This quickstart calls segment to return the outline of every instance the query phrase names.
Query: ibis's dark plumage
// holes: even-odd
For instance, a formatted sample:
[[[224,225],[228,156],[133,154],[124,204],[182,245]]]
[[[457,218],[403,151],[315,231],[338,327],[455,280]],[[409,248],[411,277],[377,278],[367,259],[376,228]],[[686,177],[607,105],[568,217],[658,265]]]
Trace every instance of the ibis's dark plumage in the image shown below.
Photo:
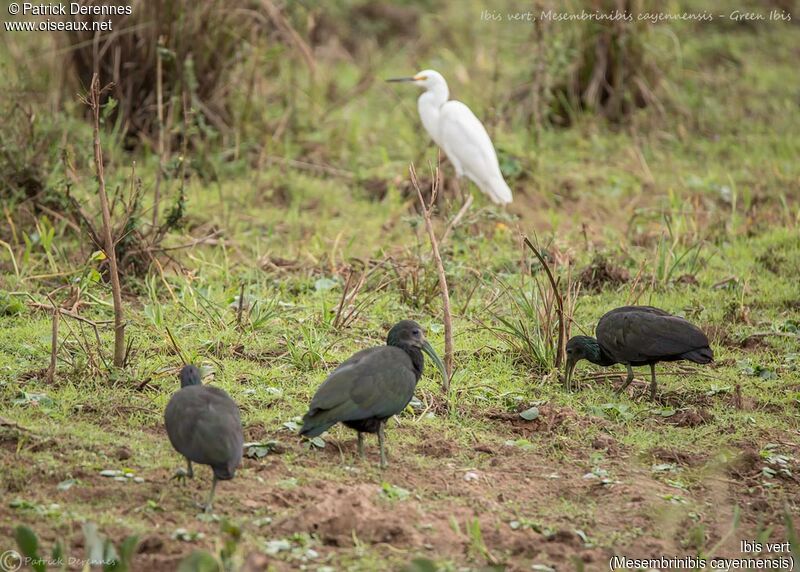
[[[713,354],[707,337],[701,330],[686,320],[650,306],[625,306],[610,311],[601,318],[596,329],[596,339],[586,336],[576,336],[569,340],[567,347],[566,383],[569,388],[572,373],[577,362],[584,359],[601,366],[607,366],[619,363],[626,365],[628,376],[619,391],[624,390],[633,380],[632,366],[650,365],[651,371],[650,398],[655,399],[656,387],[655,364],[662,361],[688,360],[702,365],[713,361]]]
[[[180,372],[181,389],[172,396],[165,410],[165,424],[170,441],[175,449],[187,459],[187,470],[180,469],[176,474],[177,478],[193,477],[192,462],[210,466],[213,472],[213,482],[209,498],[205,510],[210,512],[217,481],[232,479],[241,461],[243,452],[243,434],[239,410],[236,404],[224,390],[214,387],[201,385],[200,371],[193,365],[185,365]]]
[[[390,417],[403,411],[412,398],[418,381],[423,373],[424,363],[423,351],[429,356],[443,373],[445,367],[426,339],[419,324],[410,320],[404,320],[397,323],[388,333],[386,346],[370,348],[358,352],[337,367],[318,389],[304,418],[300,434],[307,437],[316,437],[340,421],[357,432],[359,452],[363,457],[363,433],[378,433],[382,467],[387,466],[384,446],[384,424]]]

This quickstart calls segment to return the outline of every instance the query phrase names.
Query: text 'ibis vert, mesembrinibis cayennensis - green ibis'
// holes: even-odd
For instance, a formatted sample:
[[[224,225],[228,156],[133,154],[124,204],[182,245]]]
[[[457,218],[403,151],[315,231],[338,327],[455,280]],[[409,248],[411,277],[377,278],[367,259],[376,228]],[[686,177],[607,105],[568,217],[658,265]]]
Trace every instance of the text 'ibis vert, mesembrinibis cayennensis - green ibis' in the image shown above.
[[[233,478],[236,468],[240,465],[243,453],[243,434],[239,409],[236,404],[223,389],[202,385],[199,369],[193,365],[185,365],[180,372],[181,389],[172,396],[165,410],[165,424],[170,441],[176,451],[187,459],[187,470],[179,469],[174,478],[193,478],[192,462],[210,466],[213,472],[213,481],[208,501],[204,507],[206,512],[210,512],[218,480],[229,480]]]
[[[622,391],[629,386],[633,379],[633,366],[650,365],[651,372],[650,398],[655,400],[656,388],[655,364],[659,362],[686,360],[705,365],[714,360],[707,336],[698,328],[686,320],[650,306],[625,306],[609,311],[599,321],[596,330],[596,339],[588,336],[576,336],[570,339],[566,347],[566,386],[570,388],[572,373],[578,361],[584,359],[601,366],[610,366],[618,363],[626,365],[628,376],[618,392]]]
[[[358,432],[358,448],[360,456],[364,456],[363,433],[377,433],[380,447],[381,467],[385,468],[387,464],[384,443],[384,425],[390,417],[403,411],[412,398],[418,381],[423,373],[424,363],[423,352],[429,356],[444,376],[444,365],[424,336],[423,330],[419,324],[410,320],[404,320],[397,323],[388,333],[386,346],[370,348],[358,352],[341,364],[330,374],[317,391],[304,418],[300,434],[307,437],[318,436],[339,422]]]

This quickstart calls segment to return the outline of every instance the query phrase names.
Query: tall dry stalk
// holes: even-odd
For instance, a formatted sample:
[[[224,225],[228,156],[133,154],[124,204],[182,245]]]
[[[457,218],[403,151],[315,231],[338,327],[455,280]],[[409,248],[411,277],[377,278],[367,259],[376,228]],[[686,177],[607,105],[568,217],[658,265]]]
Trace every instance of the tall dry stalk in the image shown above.
[[[158,220],[160,197],[160,189],[165,163],[164,134],[163,78],[162,49],[162,39],[160,36],[158,49],[156,51],[156,93],[157,115],[158,151],[159,166],[154,187],[154,196],[152,218],[152,225],[154,229],[158,227]]]
[[[109,86],[100,89],[98,74],[94,74],[86,102],[92,111],[93,123],[93,137],[94,161],[98,184],[98,193],[101,205],[103,228],[103,239],[105,255],[108,259],[114,311],[114,325],[115,335],[113,363],[115,367],[123,367],[126,353],[125,338],[125,326],[120,283],[115,250],[115,242],[112,234],[111,213],[105,183],[104,166],[100,136],[100,123],[101,95]]]
[[[58,338],[60,315],[60,311],[58,307],[51,297],[47,295],[53,307],[52,319],[51,350],[50,363],[47,372],[47,380],[50,384],[54,383],[55,379],[57,363],[58,345]]]
[[[446,399],[449,394],[450,382],[453,370],[453,345],[452,318],[447,281],[442,259],[432,221],[432,214],[440,184],[440,170],[437,164],[431,186],[431,197],[430,202],[426,204],[420,188],[415,168],[412,162],[410,166],[410,175],[412,184],[416,192],[421,206],[426,228],[430,241],[434,259],[438,274],[440,291],[443,307],[443,317],[445,336],[445,352],[444,356],[445,376],[442,387]]]

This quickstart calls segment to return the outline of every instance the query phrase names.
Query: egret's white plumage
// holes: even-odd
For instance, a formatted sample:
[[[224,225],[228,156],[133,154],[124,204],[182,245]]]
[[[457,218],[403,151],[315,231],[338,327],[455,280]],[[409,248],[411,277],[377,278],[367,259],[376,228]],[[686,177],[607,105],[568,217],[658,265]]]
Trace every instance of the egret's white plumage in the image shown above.
[[[404,78],[389,81],[410,81],[425,89],[418,99],[418,110],[424,127],[434,141],[445,153],[455,169],[457,176],[467,176],[496,204],[506,204],[512,202],[512,194],[501,173],[495,149],[487,132],[482,123],[466,105],[456,100],[449,100],[449,90],[445,79],[441,74],[433,70],[424,70],[410,78]]]

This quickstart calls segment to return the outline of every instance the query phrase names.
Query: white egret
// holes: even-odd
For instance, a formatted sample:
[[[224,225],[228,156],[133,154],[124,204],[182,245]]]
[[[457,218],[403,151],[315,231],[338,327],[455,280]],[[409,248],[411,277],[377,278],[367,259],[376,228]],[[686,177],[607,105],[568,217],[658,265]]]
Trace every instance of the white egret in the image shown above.
[[[433,70],[424,70],[411,77],[389,79],[388,82],[412,82],[426,90],[418,99],[418,110],[424,127],[435,143],[443,150],[454,167],[457,177],[467,176],[471,180],[496,204],[507,204],[512,202],[512,193],[501,173],[495,149],[485,127],[470,109],[462,101],[448,100],[449,94],[447,82],[441,74]]]

